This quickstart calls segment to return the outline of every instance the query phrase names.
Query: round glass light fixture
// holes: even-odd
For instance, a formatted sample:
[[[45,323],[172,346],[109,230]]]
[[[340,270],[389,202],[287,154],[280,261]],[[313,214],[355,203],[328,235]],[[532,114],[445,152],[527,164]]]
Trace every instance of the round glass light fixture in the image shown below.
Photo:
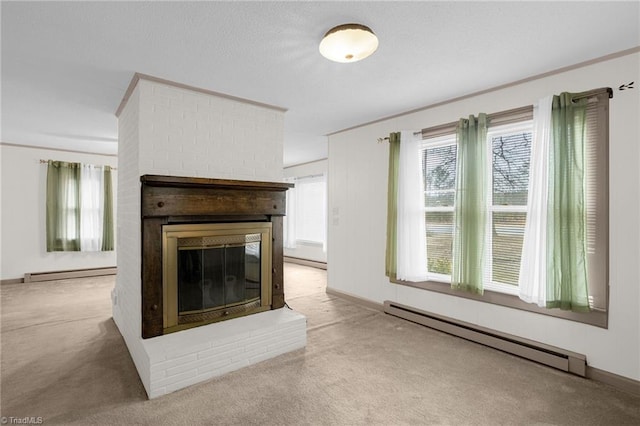
[[[363,25],[352,23],[337,26],[327,31],[319,45],[319,50],[322,55],[328,59],[336,62],[345,63],[355,62],[363,59],[369,56],[375,52],[378,46],[378,39],[369,27]]]

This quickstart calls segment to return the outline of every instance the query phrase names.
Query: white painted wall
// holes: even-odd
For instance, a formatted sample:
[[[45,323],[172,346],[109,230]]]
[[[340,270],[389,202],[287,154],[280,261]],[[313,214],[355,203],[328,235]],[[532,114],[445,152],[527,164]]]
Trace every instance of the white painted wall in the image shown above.
[[[284,112],[252,104],[141,79],[137,87],[140,93],[139,118],[139,170],[141,175],[148,174],[261,181],[282,181],[283,153]]]
[[[329,192],[328,287],[379,303],[389,300],[475,324],[585,354],[589,365],[631,379],[640,380],[640,237],[640,131],[639,127],[640,99],[639,90],[615,91],[610,106],[610,287],[609,328],[604,329],[579,323],[390,283],[384,274],[385,252],[388,144],[377,144],[376,139],[398,130],[415,130],[449,122],[480,112],[492,113],[531,104],[543,96],[568,91],[577,92],[602,87],[616,88],[621,84],[640,80],[640,54],[636,53],[551,76],[398,117],[331,136],[329,140]]]
[[[46,219],[46,181],[47,165],[40,163],[40,159],[47,159],[102,165],[116,166],[117,158],[113,156],[96,155],[1,144],[0,148],[1,154],[1,201],[2,219],[0,232],[2,249],[0,279],[12,279],[23,278],[25,273],[55,271],[116,266],[116,252],[46,252]],[[117,205],[116,201],[117,181],[117,170],[112,171],[114,198],[114,218]]]
[[[321,245],[301,242],[294,248],[284,248],[284,255],[301,259],[323,262],[327,262],[327,254]],[[316,161],[288,167],[284,169],[283,173],[285,178],[298,178],[322,174],[327,174],[328,170],[328,160],[325,159]]]

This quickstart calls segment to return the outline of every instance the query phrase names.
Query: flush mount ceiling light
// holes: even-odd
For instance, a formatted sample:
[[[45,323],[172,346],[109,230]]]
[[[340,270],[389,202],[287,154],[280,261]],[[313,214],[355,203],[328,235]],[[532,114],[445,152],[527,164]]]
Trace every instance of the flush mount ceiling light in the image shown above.
[[[355,62],[363,59],[375,52],[378,46],[378,40],[376,36],[370,28],[359,24],[350,23],[337,26],[329,30],[324,36],[319,46],[319,50],[322,55],[328,59],[337,62],[344,63]]]

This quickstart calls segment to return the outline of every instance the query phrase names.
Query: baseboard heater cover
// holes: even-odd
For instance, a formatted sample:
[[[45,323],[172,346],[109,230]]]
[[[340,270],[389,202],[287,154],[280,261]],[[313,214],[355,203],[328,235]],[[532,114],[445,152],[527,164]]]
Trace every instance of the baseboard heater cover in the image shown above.
[[[66,279],[75,278],[80,278],[96,276],[113,275],[117,274],[117,267],[105,267],[101,268],[96,268],[46,272],[30,273],[25,273],[24,278],[24,283]]]
[[[487,346],[518,356],[567,372],[586,377],[586,359],[584,355],[505,333],[500,332],[443,316],[423,311],[393,302],[384,301],[384,312],[391,315]]]

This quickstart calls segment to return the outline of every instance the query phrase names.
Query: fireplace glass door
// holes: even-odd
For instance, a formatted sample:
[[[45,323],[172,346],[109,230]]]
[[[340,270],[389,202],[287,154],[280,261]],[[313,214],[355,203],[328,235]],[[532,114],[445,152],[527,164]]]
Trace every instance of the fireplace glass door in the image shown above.
[[[164,311],[165,331],[169,332],[195,325],[236,317],[269,309],[271,302],[270,266],[271,262],[271,223],[243,224],[227,224],[183,225],[167,225],[163,231]]]
[[[260,234],[249,234],[244,239],[257,241],[222,244],[204,245],[205,241],[201,241],[200,247],[192,247],[183,243],[198,240],[206,240],[203,238],[196,239],[192,238],[178,240],[178,311],[179,315],[235,305],[260,299]]]

